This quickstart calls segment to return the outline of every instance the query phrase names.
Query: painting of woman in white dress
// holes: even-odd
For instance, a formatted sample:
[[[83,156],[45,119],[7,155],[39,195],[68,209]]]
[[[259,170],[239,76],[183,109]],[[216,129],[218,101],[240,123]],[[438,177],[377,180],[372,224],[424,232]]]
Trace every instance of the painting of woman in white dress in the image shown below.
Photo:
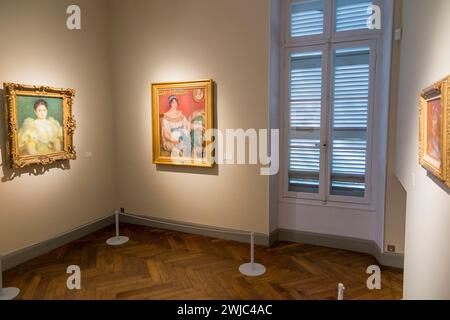
[[[74,104],[75,90],[70,88],[60,88],[43,85],[31,85],[15,83],[3,83],[5,102],[5,111],[7,127],[7,138],[6,151],[7,161],[11,169],[20,169],[32,165],[49,166],[58,161],[65,161],[76,160],[76,151],[73,143],[76,126],[76,122],[72,110]]]
[[[173,95],[168,98],[168,102],[170,109],[163,115],[162,122],[162,146],[164,150],[177,157],[191,157],[192,145],[190,131],[190,124],[186,117],[181,110],[178,109],[179,105],[179,99]]]
[[[184,83],[156,84],[153,85],[153,141],[154,163],[159,164],[169,164],[195,166],[212,166],[206,154],[206,131],[212,127],[212,81],[201,81]]]
[[[63,142],[62,115],[62,100],[54,98],[46,98],[18,97],[18,110],[19,128],[18,139],[20,155],[44,155],[62,151]],[[49,115],[49,104],[52,109]]]

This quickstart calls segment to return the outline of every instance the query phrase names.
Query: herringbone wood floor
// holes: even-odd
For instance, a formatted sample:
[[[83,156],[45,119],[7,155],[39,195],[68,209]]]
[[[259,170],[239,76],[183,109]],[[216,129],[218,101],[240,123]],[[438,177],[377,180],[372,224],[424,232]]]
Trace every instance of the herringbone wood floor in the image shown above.
[[[366,281],[368,276],[365,272],[369,265],[376,264],[376,260],[368,255],[321,247],[289,243],[279,243],[270,248],[256,247],[256,261],[264,264],[268,270],[265,275],[257,278],[251,278],[241,275],[238,270],[239,264],[249,261],[249,246],[245,244],[177,232],[132,225],[123,225],[123,233],[132,239],[129,243],[120,247],[110,247],[105,245],[105,240],[115,233],[112,226],[55,250],[6,272],[4,276],[5,285],[19,287],[22,291],[18,299],[264,299],[336,299],[338,282],[344,283],[346,288],[345,299],[402,299],[402,271],[389,268],[382,268],[382,290],[371,291],[366,288]],[[82,273],[81,290],[69,291],[66,286],[67,277],[66,270],[69,265],[79,265]]]

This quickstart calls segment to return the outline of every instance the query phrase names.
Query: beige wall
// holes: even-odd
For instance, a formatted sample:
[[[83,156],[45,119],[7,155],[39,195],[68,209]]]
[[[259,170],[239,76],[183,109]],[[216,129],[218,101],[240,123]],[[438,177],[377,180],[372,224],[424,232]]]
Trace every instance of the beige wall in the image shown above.
[[[397,125],[396,158],[396,172],[407,193],[404,295],[406,299],[450,299],[450,190],[428,175],[418,162],[418,97],[421,90],[450,73],[450,44],[448,32],[450,25],[448,14],[450,10],[450,1],[446,0],[425,1],[421,0],[406,0],[403,9],[403,23],[404,33],[401,45],[401,56]]]
[[[400,48],[401,42],[394,40],[392,44],[391,90],[390,108],[389,115],[389,126],[388,159],[387,170],[386,193],[385,215],[384,228],[384,249],[386,252],[389,245],[394,245],[397,253],[404,254],[405,226],[406,204],[406,194],[401,184],[395,174],[396,140],[397,120],[397,110],[398,88],[400,61]],[[402,0],[396,0],[394,3],[394,29],[401,28],[402,19]]]
[[[1,154],[0,183],[0,252],[3,253],[46,240],[61,233],[89,222],[113,212],[112,196],[114,191],[112,121],[110,89],[107,54],[107,18],[105,10],[105,1],[80,0],[76,2],[82,6],[82,14],[83,22],[81,31],[67,31],[66,26],[66,9],[73,1],[50,0],[30,1],[18,0],[0,0],[0,83],[12,82],[74,88],[77,94],[74,107],[74,114],[79,126],[74,138],[79,159],[70,163],[70,171],[55,167],[42,174],[35,173],[36,167],[13,171],[7,168],[5,161],[5,137],[3,120],[0,125],[0,144]],[[84,153],[88,151],[93,152],[93,158],[85,158]],[[2,96],[0,107],[2,114],[4,109]],[[13,173],[21,175],[12,177]]]
[[[216,124],[219,129],[232,128],[267,128],[269,124],[268,108],[269,66],[269,0],[263,0],[186,0],[122,1],[117,0],[112,2],[114,70],[114,88],[118,169],[118,205],[133,213],[205,225],[268,233],[269,179],[260,175],[257,166],[220,165],[215,169],[179,169],[171,167],[158,167],[152,164],[151,115],[150,84],[155,82],[178,81],[211,78],[217,83]]]

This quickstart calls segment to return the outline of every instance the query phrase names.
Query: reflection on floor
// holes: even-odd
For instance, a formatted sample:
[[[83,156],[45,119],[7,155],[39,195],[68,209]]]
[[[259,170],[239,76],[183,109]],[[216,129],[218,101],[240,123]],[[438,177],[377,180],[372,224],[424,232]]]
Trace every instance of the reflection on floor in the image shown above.
[[[369,265],[376,264],[376,260],[368,255],[321,247],[289,243],[279,243],[270,248],[256,247],[256,261],[264,264],[268,270],[265,275],[257,278],[251,278],[241,275],[238,270],[239,265],[249,260],[249,246],[245,244],[176,232],[132,225],[123,225],[123,233],[132,239],[128,244],[115,248],[106,246],[104,241],[114,233],[113,225],[84,238],[64,246],[6,272],[4,276],[5,286],[18,286],[22,291],[18,299],[289,299],[337,299],[337,283],[343,282],[346,288],[345,299],[402,299],[402,270],[382,268],[382,290],[369,291],[366,286],[367,276],[366,269]],[[82,269],[81,290],[68,290],[66,284],[68,277],[66,270],[69,265],[78,265]]]

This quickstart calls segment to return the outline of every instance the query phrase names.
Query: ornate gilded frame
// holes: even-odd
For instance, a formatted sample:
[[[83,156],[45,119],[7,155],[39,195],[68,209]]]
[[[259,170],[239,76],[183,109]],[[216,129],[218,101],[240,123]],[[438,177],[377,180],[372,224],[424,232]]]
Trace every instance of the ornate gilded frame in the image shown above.
[[[205,117],[206,119],[205,130],[213,129],[213,103],[214,99],[213,94],[213,80],[209,79],[207,80],[201,80],[181,82],[155,83],[151,85],[152,105],[152,131],[153,153],[153,164],[171,165],[197,167],[213,167],[214,163],[212,159],[212,155],[207,153],[207,159],[202,161],[174,159],[171,157],[161,155],[161,131],[158,92],[161,90],[186,89],[201,88],[205,88]],[[206,141],[207,145],[211,143],[210,141]]]
[[[76,92],[72,89],[66,89],[54,88],[47,86],[39,86],[25,85],[13,83],[4,83],[5,110],[5,114],[7,145],[7,156],[8,162],[12,168],[16,169],[36,164],[43,165],[49,165],[61,160],[76,160],[76,153],[73,144],[73,138],[76,127],[76,122],[73,116],[72,111],[73,102]],[[22,95],[31,96],[57,98],[62,98],[63,104],[63,151],[42,155],[20,155],[18,144],[18,134],[19,128],[16,103],[17,97]]]
[[[420,96],[419,119],[419,160],[421,165],[449,187],[450,187],[450,95],[450,76],[442,80],[423,90]],[[440,98],[442,104],[441,127],[441,156],[440,167],[437,167],[433,162],[428,159],[426,154],[427,142],[427,102]]]

